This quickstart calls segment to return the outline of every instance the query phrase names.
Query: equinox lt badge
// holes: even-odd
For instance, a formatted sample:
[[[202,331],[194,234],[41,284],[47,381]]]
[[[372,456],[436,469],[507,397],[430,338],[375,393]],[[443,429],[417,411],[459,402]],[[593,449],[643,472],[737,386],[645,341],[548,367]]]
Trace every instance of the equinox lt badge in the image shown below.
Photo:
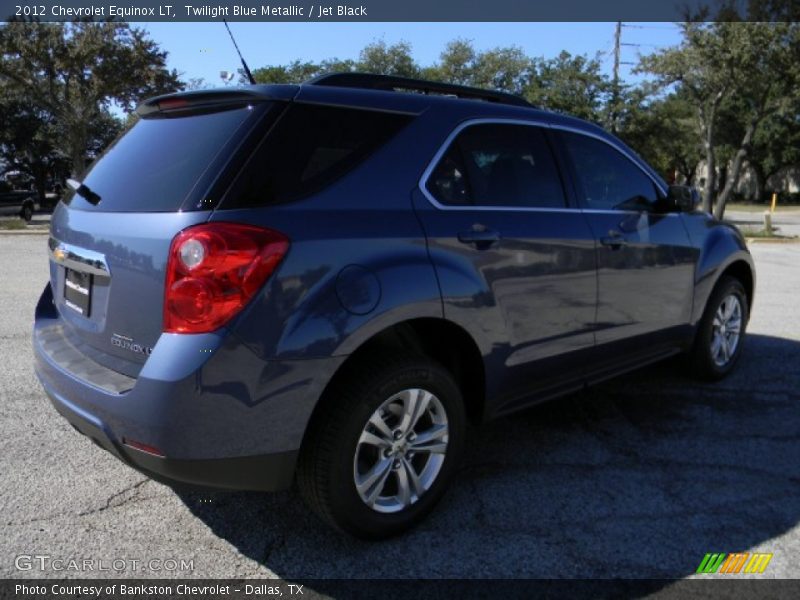
[[[111,337],[111,343],[112,345],[135,353],[149,356],[152,352],[152,348],[148,346],[144,346],[135,342],[132,338],[115,333],[113,333]]]

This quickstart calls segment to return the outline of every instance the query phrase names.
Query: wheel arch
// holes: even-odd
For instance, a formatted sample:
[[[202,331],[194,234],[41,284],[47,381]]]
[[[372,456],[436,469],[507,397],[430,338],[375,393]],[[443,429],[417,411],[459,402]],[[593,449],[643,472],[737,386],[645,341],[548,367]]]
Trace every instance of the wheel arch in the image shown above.
[[[485,366],[478,345],[466,330],[451,321],[442,318],[422,317],[398,322],[379,331],[361,343],[338,368],[324,389],[309,419],[303,438],[304,445],[314,419],[323,411],[323,406],[336,400],[328,393],[339,381],[347,377],[363,358],[375,354],[401,351],[424,355],[438,362],[452,374],[462,393],[468,420],[475,425],[484,419],[486,389]]]
[[[750,264],[744,260],[740,259],[733,261],[726,267],[721,272],[715,283],[715,287],[721,278],[725,276],[730,276],[740,281],[745,289],[748,305],[748,313],[752,308],[754,296],[755,276],[754,271]]]
[[[749,307],[752,307],[755,291],[756,278],[754,262],[748,250],[744,239],[740,232],[728,224],[715,223],[710,229],[703,244],[697,268],[695,284],[695,298],[692,315],[692,324],[696,325],[702,317],[709,299],[722,277],[727,275],[739,279],[745,288]]]

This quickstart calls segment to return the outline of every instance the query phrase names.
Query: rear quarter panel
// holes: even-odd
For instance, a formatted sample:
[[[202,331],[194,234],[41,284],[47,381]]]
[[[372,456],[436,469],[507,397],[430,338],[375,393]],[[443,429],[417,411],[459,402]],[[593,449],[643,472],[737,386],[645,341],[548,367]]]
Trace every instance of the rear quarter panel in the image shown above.
[[[307,359],[350,354],[375,334],[390,326],[408,319],[423,317],[442,317],[442,303],[437,279],[429,257],[424,233],[411,205],[411,192],[449,126],[431,127],[432,120],[419,116],[361,165],[321,192],[300,201],[259,209],[215,211],[211,220],[247,222],[276,229],[290,238],[290,248],[278,270],[255,300],[232,326],[234,334],[264,359]]]

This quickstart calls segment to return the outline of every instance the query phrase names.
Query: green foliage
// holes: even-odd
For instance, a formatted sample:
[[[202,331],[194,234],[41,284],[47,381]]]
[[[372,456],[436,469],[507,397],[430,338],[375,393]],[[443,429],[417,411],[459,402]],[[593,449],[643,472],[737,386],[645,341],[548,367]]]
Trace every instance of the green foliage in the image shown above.
[[[318,63],[296,60],[286,65],[271,65],[255,69],[252,73],[257,83],[265,84],[274,83],[301,83],[328,73],[341,72],[362,72],[409,77],[418,77],[420,69],[411,56],[411,45],[402,41],[392,45],[379,41],[368,45],[361,52],[358,61],[334,58],[325,60]],[[245,79],[240,76],[240,82],[245,84]]]
[[[652,74],[663,87],[677,86],[694,108],[704,146],[705,160],[709,170],[704,197],[705,208],[709,210],[716,199],[716,216],[722,217],[726,203],[732,195],[746,161],[759,161],[759,153],[753,151],[768,120],[796,117],[800,104],[800,22],[738,22],[730,20],[709,23],[691,22],[683,24],[683,42],[679,47],[666,49],[642,59],[640,70]],[[770,10],[766,3],[753,1],[750,10]],[[719,169],[725,180],[716,185],[718,165],[725,165]],[[730,19],[737,17],[727,5],[724,15]]]
[[[439,64],[426,68],[424,74],[427,79],[447,82],[459,85],[473,85],[475,81],[475,66],[477,54],[470,40],[456,39],[448,43],[441,54]]]
[[[113,104],[130,113],[143,97],[182,89],[177,73],[166,68],[166,54],[141,30],[124,23],[112,22],[38,23],[14,21],[0,28],[0,82],[9,94],[24,98],[31,108],[56,128],[55,145],[60,153],[69,158],[74,173],[82,172],[87,157],[106,142],[103,138],[111,121],[109,111]]]
[[[55,146],[58,135],[57,127],[51,115],[37,110],[28,103],[24,96],[14,93],[5,86],[0,86],[0,161],[4,166],[4,171],[20,171],[28,175],[34,180],[40,199],[44,197],[48,176],[52,173],[62,173],[68,169],[68,163],[57,151]]]
[[[590,59],[585,56],[574,56],[563,50],[557,57],[547,60],[539,59],[533,76],[525,91],[525,96],[534,104],[552,110],[565,113],[595,122],[602,122],[611,91],[611,83],[606,75],[601,72],[601,64],[599,58]]]
[[[697,183],[701,163],[707,166],[704,200],[708,209],[716,201],[718,217],[733,194],[745,164],[753,168],[761,196],[766,195],[766,180],[788,165],[800,165],[800,23],[785,0],[749,0],[748,11],[761,22],[739,22],[735,2],[723,2],[715,22],[688,19],[682,26],[682,43],[641,58],[638,70],[652,79],[638,86],[614,86],[602,69],[601,58],[561,52],[557,57],[531,57],[515,45],[479,51],[469,39],[450,40],[435,63],[423,66],[414,60],[410,43],[377,41],[366,46],[356,59],[333,58],[317,62],[296,60],[285,65],[264,65],[253,72],[258,83],[300,83],[330,72],[363,72],[429,79],[520,94],[536,106],[591,120],[612,129],[668,179]],[[144,32],[123,23],[88,23],[52,24],[12,22],[0,28],[0,164],[32,175],[40,188],[52,173],[82,170],[85,160],[97,155],[118,132],[130,128],[137,118],[131,111],[141,98],[184,88],[176,73],[166,68],[166,55]],[[122,123],[110,112],[116,105],[129,115]],[[203,80],[189,80],[189,89],[204,87]]]
[[[403,41],[390,45],[382,41],[372,43],[362,50],[357,61],[333,59],[318,63],[295,61],[286,65],[271,65],[253,70],[253,75],[258,83],[300,83],[326,73],[355,71],[409,77],[420,77],[430,80],[498,90],[521,95],[542,107],[571,114],[599,122],[603,120],[605,98],[609,95],[610,81],[601,71],[599,58],[590,59],[584,56],[573,56],[566,52],[553,59],[537,59],[527,56],[521,48],[514,46],[493,48],[485,51],[477,51],[470,40],[457,39],[447,43],[436,64],[421,66],[413,60],[411,45]]]
[[[646,160],[668,181],[684,182],[693,186],[696,182],[697,170],[703,157],[700,134],[692,104],[681,94],[673,93],[661,98],[652,99],[641,93],[631,93],[623,102],[623,110],[620,137]]]
[[[382,40],[368,45],[361,51],[356,70],[372,73],[408,77],[418,77],[419,69],[411,54],[411,45],[405,41],[401,41],[395,44],[388,45]]]
[[[440,81],[497,90],[522,95],[529,84],[535,62],[518,47],[500,47],[481,52],[477,52],[468,40],[454,40],[448,44],[440,57],[439,63],[432,66],[427,70],[428,77]]]

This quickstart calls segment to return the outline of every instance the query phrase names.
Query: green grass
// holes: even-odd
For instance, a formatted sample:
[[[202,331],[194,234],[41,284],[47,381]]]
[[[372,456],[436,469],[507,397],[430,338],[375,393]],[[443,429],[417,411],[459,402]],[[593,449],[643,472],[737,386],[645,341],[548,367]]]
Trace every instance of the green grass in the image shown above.
[[[28,228],[26,222],[18,218],[12,219],[0,219],[0,230],[24,230]]]
[[[769,232],[762,228],[759,229],[742,227],[740,230],[743,235],[747,238],[768,239],[778,241],[791,241],[799,239],[795,236],[787,236],[778,234],[773,231]]]
[[[770,204],[756,204],[734,203],[728,203],[726,206],[726,211],[748,212],[755,213],[762,213],[770,208]],[[800,205],[793,204],[791,205],[781,205],[779,202],[776,207],[776,214],[783,212],[800,212]]]

